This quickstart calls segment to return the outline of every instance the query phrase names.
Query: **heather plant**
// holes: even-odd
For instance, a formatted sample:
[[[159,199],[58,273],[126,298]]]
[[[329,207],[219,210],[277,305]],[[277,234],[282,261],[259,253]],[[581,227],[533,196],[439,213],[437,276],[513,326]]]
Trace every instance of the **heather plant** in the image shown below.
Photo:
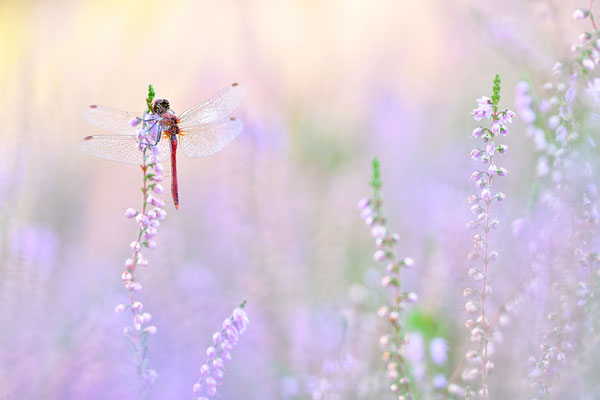
[[[136,294],[142,290],[142,285],[135,279],[136,266],[148,267],[148,260],[141,252],[142,248],[152,249],[156,247],[155,239],[160,225],[160,220],[164,220],[166,213],[162,208],[165,203],[156,196],[164,192],[159,182],[163,181],[162,173],[164,169],[158,161],[160,154],[160,149],[156,146],[160,133],[157,118],[152,111],[151,104],[155,94],[150,84],[147,100],[148,109],[141,118],[135,118],[129,123],[133,126],[137,126],[137,137],[138,149],[143,153],[142,176],[142,204],[140,212],[130,208],[126,210],[125,217],[134,218],[138,225],[137,238],[129,244],[133,255],[126,260],[122,278],[129,295],[129,304],[119,304],[114,310],[119,313],[126,310],[131,313],[131,326],[125,328],[124,333],[130,344],[133,351],[136,371],[138,379],[137,387],[140,397],[146,396],[156,376],[156,371],[148,368],[148,338],[157,332],[157,327],[153,325],[148,325],[152,318],[151,314],[143,311],[143,303],[136,299]]]
[[[508,169],[498,165],[498,157],[508,151],[508,145],[497,141],[507,134],[507,126],[517,114],[507,109],[499,110],[500,78],[495,76],[492,96],[477,99],[478,106],[472,113],[476,121],[489,120],[489,125],[476,127],[472,135],[483,143],[471,151],[471,158],[484,164],[470,175],[478,191],[468,199],[475,217],[466,227],[478,231],[473,237],[473,250],[467,255],[472,264],[467,272],[476,285],[462,291],[466,301],[465,308],[470,317],[465,323],[468,330],[469,349],[456,368],[463,383],[457,386],[457,373],[442,385],[446,390],[437,393],[443,398],[489,399],[499,397],[490,390],[490,375],[495,368],[494,356],[503,344],[502,328],[508,326],[512,318],[538,318],[517,312],[525,298],[539,304],[546,321],[539,335],[529,335],[527,340],[539,349],[539,355],[523,356],[510,363],[529,364],[529,374],[521,389],[505,389],[531,394],[532,398],[552,398],[556,394],[569,393],[568,382],[573,382],[574,374],[568,374],[568,367],[577,368],[580,385],[596,392],[587,366],[592,367],[599,339],[597,289],[600,263],[597,248],[596,230],[599,222],[597,184],[598,162],[595,133],[600,119],[597,115],[599,78],[594,78],[600,58],[600,37],[591,10],[592,1],[589,9],[577,9],[573,15],[576,20],[589,18],[593,30],[583,32],[572,49],[574,55],[572,59],[557,63],[552,70],[552,80],[543,84],[543,97],[538,100],[527,82],[523,81],[516,85],[516,109],[527,127],[526,132],[533,140],[537,154],[531,197],[524,217],[515,219],[512,226],[515,239],[529,241],[531,264],[511,290],[509,296],[495,309],[491,309],[489,300],[492,292],[489,278],[500,253],[495,248],[502,239],[491,234],[500,225],[493,204],[504,200],[506,196],[492,188],[496,179],[507,175]],[[392,260],[387,271],[394,272],[396,253],[387,246],[394,243],[381,212],[379,164],[374,162],[374,196],[359,203],[362,218],[370,225],[377,244],[376,261]],[[418,363],[405,351],[409,341],[418,343],[409,332],[396,329],[395,333],[403,338],[402,346],[395,347],[400,375],[410,384],[400,395],[409,398],[428,393],[424,398],[433,398],[427,384],[415,377]],[[383,285],[402,288],[400,275],[384,277]],[[389,318],[389,313],[403,311],[404,307],[397,304],[382,309],[381,314]],[[536,232],[525,239],[522,231]],[[416,381],[420,381],[420,389],[416,390]],[[392,314],[391,322],[396,320],[396,314]]]
[[[392,392],[399,395],[399,399],[413,399],[413,390],[410,373],[410,368],[403,353],[403,348],[409,341],[405,328],[405,311],[407,304],[417,303],[418,296],[415,292],[403,291],[402,274],[402,269],[411,267],[414,263],[413,259],[409,257],[401,258],[395,248],[400,236],[390,231],[383,209],[383,200],[381,192],[383,183],[381,177],[379,160],[375,158],[372,164],[372,178],[370,184],[373,191],[371,198],[364,198],[357,203],[361,217],[370,228],[377,248],[373,257],[376,262],[386,263],[385,272],[380,284],[389,291],[389,303],[383,306],[378,310],[377,315],[387,320],[390,332],[384,335],[378,340],[383,352],[382,357],[386,364],[387,370],[386,374],[391,383],[389,387]]]
[[[142,249],[154,249],[157,245],[155,240],[162,220],[166,219],[165,202],[156,196],[164,192],[162,185],[164,168],[160,162],[161,155],[158,143],[162,134],[161,118],[153,111],[154,89],[150,84],[146,101],[147,109],[141,117],[135,117],[129,121],[130,126],[137,127],[136,145],[138,150],[142,153],[142,202],[140,211],[130,208],[125,211],[125,216],[136,221],[138,228],[136,239],[129,244],[133,255],[125,261],[125,269],[122,276],[129,298],[129,302],[116,305],[115,313],[130,312],[131,325],[124,328],[124,333],[132,349],[137,378],[136,391],[139,398],[147,398],[158,373],[149,367],[148,348],[148,339],[157,332],[157,326],[148,324],[152,319],[152,315],[144,309],[144,305],[137,297],[143,288],[136,275],[136,267],[146,268],[149,264],[148,260],[142,253]],[[238,344],[239,338],[246,330],[249,321],[244,309],[245,304],[244,300],[222,324],[222,329],[213,335],[213,345],[206,350],[208,358],[205,364],[200,367],[200,378],[193,386],[193,400],[203,400],[217,394],[217,382],[224,376],[224,360],[231,360],[230,351]]]
[[[502,192],[492,193],[494,177],[505,177],[508,172],[506,168],[497,165],[494,158],[507,151],[508,146],[498,143],[496,139],[507,135],[507,125],[516,114],[508,109],[499,111],[498,107],[500,96],[500,76],[495,75],[492,98],[484,97],[477,99],[478,106],[472,113],[476,122],[484,119],[491,120],[491,127],[478,126],[473,132],[473,137],[483,140],[482,148],[474,148],[471,153],[471,159],[482,161],[484,168],[475,170],[471,176],[479,192],[469,197],[469,203],[473,204],[471,210],[477,217],[468,223],[466,227],[480,231],[473,236],[473,251],[469,253],[469,260],[479,261],[479,266],[470,268],[468,272],[473,281],[480,284],[480,289],[468,287],[462,293],[468,300],[465,305],[467,313],[471,316],[464,324],[470,332],[470,341],[475,347],[467,352],[466,359],[471,365],[464,370],[462,377],[467,381],[473,381],[480,376],[479,395],[484,399],[488,399],[488,390],[487,377],[495,365],[490,357],[493,349],[490,342],[490,321],[486,309],[486,298],[493,292],[488,280],[490,264],[498,258],[498,252],[490,248],[491,231],[499,225],[498,219],[492,216],[492,203],[504,200],[505,196]]]

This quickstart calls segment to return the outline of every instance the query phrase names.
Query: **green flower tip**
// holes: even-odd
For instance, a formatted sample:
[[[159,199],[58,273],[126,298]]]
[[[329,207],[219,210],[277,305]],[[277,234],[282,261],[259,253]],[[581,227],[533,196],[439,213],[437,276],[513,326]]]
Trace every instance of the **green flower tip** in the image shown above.
[[[382,183],[380,179],[380,162],[375,156],[372,161],[372,169],[373,173],[372,177],[371,186],[376,189],[380,187]]]
[[[152,84],[150,84],[148,88],[148,95],[146,101],[149,113],[152,113],[152,102],[155,96],[155,92]]]
[[[247,302],[247,300],[243,300],[239,305],[238,307],[241,309],[243,309],[245,306]]]
[[[152,84],[150,84],[148,88],[148,99],[150,99],[152,101],[155,96],[155,92]]]
[[[493,83],[494,83],[493,90],[492,101],[494,105],[498,105],[500,98],[501,83],[501,79],[499,74],[496,74]]]

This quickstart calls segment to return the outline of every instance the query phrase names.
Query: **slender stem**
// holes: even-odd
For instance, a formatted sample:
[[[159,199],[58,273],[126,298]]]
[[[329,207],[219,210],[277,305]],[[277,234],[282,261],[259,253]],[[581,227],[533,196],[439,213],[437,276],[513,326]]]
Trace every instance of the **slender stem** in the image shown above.
[[[396,347],[393,352],[393,357],[397,365],[402,377],[400,381],[405,391],[405,395],[408,400],[413,400],[413,397],[406,369],[402,357],[399,352],[400,347],[402,344],[402,332],[399,324],[395,321],[394,326],[394,340]],[[401,263],[395,248],[395,243],[390,237],[387,244],[390,258],[393,262],[396,269],[394,273],[396,279],[396,283],[394,293],[394,310],[400,314],[400,303],[402,300],[402,293],[400,265]],[[381,218],[381,223],[389,233],[390,231],[383,213],[383,202],[380,191],[382,184],[379,174],[379,162],[374,163],[375,175],[371,183],[373,190],[373,199],[376,212]]]
[[[595,31],[598,31],[598,29],[595,23],[595,22],[592,11],[592,7],[594,0],[590,0],[589,10],[590,12],[590,19],[592,23],[593,27]]]
[[[139,381],[139,389],[141,394],[144,385],[143,370],[143,355],[140,347],[141,345],[141,339],[138,330],[136,327],[136,318],[138,314],[138,310],[135,306],[134,290],[129,290],[130,307],[133,317],[132,336],[131,336],[135,349],[136,370],[137,370]],[[147,203],[146,197],[148,188],[147,185],[147,178],[146,173],[148,168],[145,160],[146,158],[144,154],[144,162],[141,167],[143,174],[143,185],[142,187],[143,199],[141,215],[145,215]],[[139,249],[135,247],[132,258],[133,264],[127,269],[131,276],[131,282],[134,282],[134,275],[138,260]],[[143,227],[140,225],[137,238],[139,244],[143,234]]]

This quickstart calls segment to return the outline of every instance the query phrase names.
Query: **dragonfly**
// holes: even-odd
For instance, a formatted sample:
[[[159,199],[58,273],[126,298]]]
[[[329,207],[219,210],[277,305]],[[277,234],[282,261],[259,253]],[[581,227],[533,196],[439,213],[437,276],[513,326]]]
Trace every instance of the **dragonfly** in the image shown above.
[[[246,94],[246,87],[234,82],[205,102],[192,106],[178,116],[171,110],[169,101],[165,99],[157,99],[152,102],[151,107],[158,124],[159,134],[155,145],[160,149],[159,161],[167,161],[170,154],[171,168],[171,193],[175,208],[179,209],[179,200],[177,174],[177,150],[179,145],[186,156],[194,158],[212,155],[220,150],[236,138],[244,128],[240,120],[230,116]],[[137,128],[131,121],[136,119],[140,122],[142,113],[132,113],[97,105],[92,105],[84,110],[84,118],[108,134],[86,136],[79,142],[78,149],[85,154],[102,159],[135,165],[142,165],[144,161],[144,153],[138,149]]]

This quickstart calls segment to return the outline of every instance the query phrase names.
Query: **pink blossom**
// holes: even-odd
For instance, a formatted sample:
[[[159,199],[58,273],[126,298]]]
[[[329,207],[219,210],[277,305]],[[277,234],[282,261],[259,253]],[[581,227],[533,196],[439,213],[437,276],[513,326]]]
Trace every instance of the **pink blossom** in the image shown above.
[[[478,107],[470,114],[474,115],[474,120],[478,121],[484,118],[489,119],[493,113],[493,109],[491,100],[487,97],[483,96],[483,97],[477,99]]]

